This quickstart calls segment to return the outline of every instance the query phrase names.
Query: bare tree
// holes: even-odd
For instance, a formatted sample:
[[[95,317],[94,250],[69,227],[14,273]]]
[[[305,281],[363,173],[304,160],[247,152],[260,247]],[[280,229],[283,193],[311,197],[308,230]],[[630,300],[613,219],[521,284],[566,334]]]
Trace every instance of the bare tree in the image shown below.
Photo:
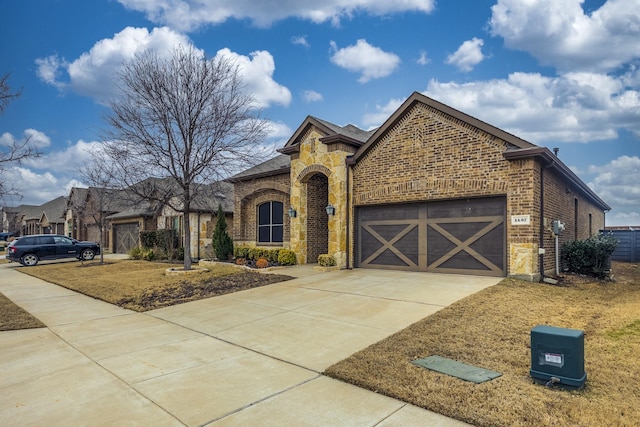
[[[108,126],[105,135],[106,151],[117,168],[117,180],[150,201],[166,204],[177,212],[182,213],[184,234],[184,270],[191,269],[191,243],[189,214],[192,203],[209,184],[228,176],[230,172],[254,163],[266,130],[266,123],[253,107],[253,97],[246,92],[236,64],[228,59],[218,57],[206,59],[193,47],[176,49],[170,57],[164,58],[150,51],[138,56],[124,65],[119,75],[120,79],[121,96],[111,103],[111,111],[106,118]],[[152,176],[165,179],[146,179]]]
[[[15,140],[7,145],[0,145],[0,197],[15,196],[19,196],[18,190],[6,182],[5,178],[7,175],[5,172],[9,164],[19,164],[26,159],[39,157],[41,154],[37,148],[32,142],[30,136],[22,140]],[[10,103],[20,97],[22,90],[13,93],[7,81],[10,76],[10,72],[0,77],[0,114],[4,113]]]
[[[7,82],[10,76],[10,73],[7,73],[0,77],[0,114],[4,113],[5,110],[10,103],[21,96],[22,90],[17,91],[12,93],[11,89]]]
[[[70,208],[83,218],[90,218],[98,230],[98,238],[101,249],[100,254],[100,263],[104,263],[105,234],[107,230],[107,216],[125,208],[129,205],[128,198],[124,197],[125,191],[117,188],[114,184],[113,165],[100,150],[93,149],[88,151],[91,159],[78,169],[78,174],[89,187],[86,192],[75,193],[75,197],[70,197],[68,203]]]

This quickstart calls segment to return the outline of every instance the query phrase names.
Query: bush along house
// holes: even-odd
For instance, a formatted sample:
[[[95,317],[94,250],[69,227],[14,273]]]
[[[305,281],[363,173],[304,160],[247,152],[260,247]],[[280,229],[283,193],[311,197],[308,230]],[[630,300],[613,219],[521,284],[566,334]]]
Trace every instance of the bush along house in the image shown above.
[[[556,271],[555,243],[587,238],[605,227],[605,214],[611,208],[548,149],[533,144],[419,93],[413,93],[377,130],[365,131],[351,125],[341,127],[314,117],[307,117],[280,151],[280,155],[229,179],[234,185],[234,239],[237,244],[270,247],[286,247],[296,252],[298,263],[316,263],[319,255],[330,254],[341,268],[372,268],[514,277],[537,280]],[[554,221],[562,221],[565,230],[554,233]]]

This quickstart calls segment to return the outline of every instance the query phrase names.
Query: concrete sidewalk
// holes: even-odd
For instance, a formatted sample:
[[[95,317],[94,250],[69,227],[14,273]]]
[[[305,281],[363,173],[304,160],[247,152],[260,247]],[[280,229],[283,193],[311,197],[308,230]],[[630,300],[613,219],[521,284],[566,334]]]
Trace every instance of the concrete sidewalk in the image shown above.
[[[278,272],[299,276],[296,280],[138,314],[76,293],[18,272],[18,264],[0,265],[0,291],[46,324],[48,328],[0,332],[0,425],[97,426],[129,425],[150,426],[302,425],[313,426],[457,426],[463,424],[423,409],[320,375],[327,367],[461,298],[500,281],[496,278],[369,270],[337,271],[320,274],[305,266]]]

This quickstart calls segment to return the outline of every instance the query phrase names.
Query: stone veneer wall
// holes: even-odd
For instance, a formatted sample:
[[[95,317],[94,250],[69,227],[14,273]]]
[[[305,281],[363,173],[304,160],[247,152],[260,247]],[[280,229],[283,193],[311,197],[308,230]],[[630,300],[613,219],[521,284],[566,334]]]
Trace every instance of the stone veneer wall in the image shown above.
[[[346,267],[346,230],[347,218],[346,195],[346,167],[345,160],[347,155],[353,154],[355,149],[347,145],[337,144],[329,146],[319,140],[325,135],[314,128],[312,128],[300,137],[300,152],[291,156],[291,204],[298,212],[298,216],[291,219],[291,249],[297,254],[299,263],[314,263],[318,260],[308,258],[308,248],[311,243],[309,239],[310,233],[320,232],[324,231],[324,225],[312,222],[308,210],[309,202],[308,197],[309,179],[316,174],[324,174],[327,178],[327,195],[328,203],[335,207],[335,215],[327,217],[328,239],[328,253],[334,257],[338,266]]]

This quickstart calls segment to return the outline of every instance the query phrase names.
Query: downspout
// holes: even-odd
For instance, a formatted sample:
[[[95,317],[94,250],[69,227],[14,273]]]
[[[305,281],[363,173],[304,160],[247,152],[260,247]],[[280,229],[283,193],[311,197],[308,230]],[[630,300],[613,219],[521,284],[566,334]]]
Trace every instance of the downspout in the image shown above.
[[[545,166],[541,165],[540,178],[540,216],[539,249],[540,281],[543,281],[545,277],[544,260],[544,229],[545,207],[545,195],[544,188],[545,190],[544,182],[545,170],[550,168],[554,166],[555,161],[551,161],[551,163]]]
[[[350,182],[350,172],[351,168],[349,162],[350,158],[349,156],[345,159],[346,171],[346,189],[345,194],[346,204],[345,202],[346,210],[346,254],[345,258],[346,262],[346,269],[353,269],[350,265],[350,244],[351,240],[350,231],[350,190],[349,186]]]

